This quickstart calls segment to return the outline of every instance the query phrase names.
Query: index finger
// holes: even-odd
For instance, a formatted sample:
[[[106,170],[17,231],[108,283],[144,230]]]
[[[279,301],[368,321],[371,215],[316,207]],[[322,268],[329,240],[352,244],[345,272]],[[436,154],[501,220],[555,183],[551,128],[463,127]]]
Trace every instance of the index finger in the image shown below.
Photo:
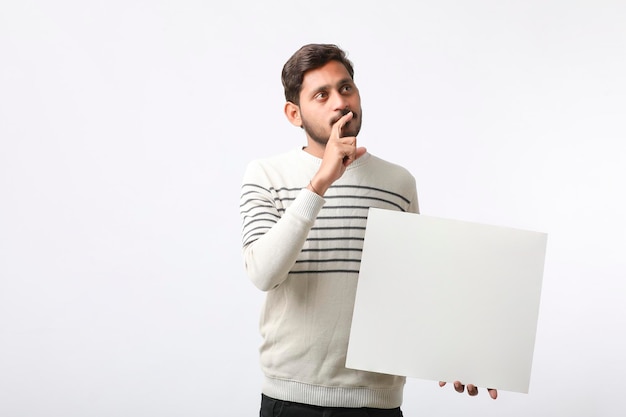
[[[336,128],[337,138],[339,138],[343,137],[342,132],[345,125],[352,119],[353,115],[354,114],[350,111],[349,111],[340,118],[335,124]]]

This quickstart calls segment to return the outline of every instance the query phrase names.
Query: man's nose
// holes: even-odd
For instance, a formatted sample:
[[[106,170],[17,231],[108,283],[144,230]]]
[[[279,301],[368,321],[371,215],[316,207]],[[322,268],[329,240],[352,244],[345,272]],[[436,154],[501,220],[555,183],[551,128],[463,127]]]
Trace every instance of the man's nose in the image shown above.
[[[338,92],[334,93],[332,98],[333,110],[336,111],[341,111],[345,110],[349,108],[348,103],[347,97],[346,97]]]

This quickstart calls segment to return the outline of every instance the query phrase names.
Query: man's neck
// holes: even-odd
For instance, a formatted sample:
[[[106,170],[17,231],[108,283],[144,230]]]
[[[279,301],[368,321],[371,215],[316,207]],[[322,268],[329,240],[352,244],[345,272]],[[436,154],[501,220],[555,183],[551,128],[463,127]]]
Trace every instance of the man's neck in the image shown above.
[[[318,158],[322,159],[324,154],[325,149],[325,145],[323,145],[311,140],[309,140],[307,146],[303,147],[303,150],[312,155]]]

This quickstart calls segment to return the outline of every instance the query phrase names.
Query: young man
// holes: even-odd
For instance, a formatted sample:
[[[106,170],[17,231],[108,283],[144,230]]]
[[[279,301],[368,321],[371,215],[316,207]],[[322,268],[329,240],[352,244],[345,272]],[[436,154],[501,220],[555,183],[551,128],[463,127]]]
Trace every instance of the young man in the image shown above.
[[[292,124],[303,129],[307,140],[306,146],[274,157],[250,162],[245,173],[241,193],[241,213],[243,221],[243,250],[246,270],[253,283],[267,295],[259,326],[263,340],[260,350],[261,364],[265,377],[262,389],[261,416],[325,416],[340,411],[345,415],[402,416],[401,407],[405,377],[347,369],[345,362],[368,209],[373,207],[419,213],[415,179],[406,169],[376,157],[356,144],[363,116],[352,64],[338,46],[325,44],[308,44],[299,49],[284,65],[282,77],[286,100],[284,113]],[[455,389],[462,393],[465,387],[456,380]],[[476,386],[468,385],[470,395],[477,395]]]

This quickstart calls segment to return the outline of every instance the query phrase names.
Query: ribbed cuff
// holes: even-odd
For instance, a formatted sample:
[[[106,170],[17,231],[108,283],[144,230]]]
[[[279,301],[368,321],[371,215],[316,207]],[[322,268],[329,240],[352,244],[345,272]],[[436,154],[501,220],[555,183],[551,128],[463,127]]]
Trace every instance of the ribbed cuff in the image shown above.
[[[325,203],[325,199],[317,194],[306,188],[303,188],[291,205],[288,210],[292,214],[303,218],[312,223],[316,218]]]

